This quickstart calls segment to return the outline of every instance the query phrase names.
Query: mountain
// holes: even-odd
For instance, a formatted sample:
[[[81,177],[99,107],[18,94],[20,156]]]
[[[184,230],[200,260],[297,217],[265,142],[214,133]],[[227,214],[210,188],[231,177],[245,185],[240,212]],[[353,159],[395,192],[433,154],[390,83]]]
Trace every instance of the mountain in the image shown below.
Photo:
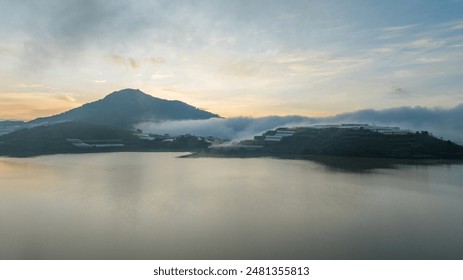
[[[145,121],[150,121],[200,119],[207,119],[220,116],[197,108],[180,101],[173,101],[157,98],[134,89],[124,89],[110,94],[100,100],[93,102],[84,105],[57,115],[35,119],[27,123],[34,126],[45,124],[75,121],[101,125],[107,125],[117,127],[127,128],[137,123]]]

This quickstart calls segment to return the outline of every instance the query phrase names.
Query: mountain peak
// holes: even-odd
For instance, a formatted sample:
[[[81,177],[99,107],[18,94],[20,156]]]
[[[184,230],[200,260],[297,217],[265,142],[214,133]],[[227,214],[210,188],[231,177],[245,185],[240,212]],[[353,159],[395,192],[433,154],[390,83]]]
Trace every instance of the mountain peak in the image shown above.
[[[105,96],[103,99],[113,98],[117,97],[117,98],[121,97],[130,98],[154,98],[159,100],[159,98],[154,97],[141,91],[142,90],[136,89],[135,89],[128,88],[117,91],[115,91]]]
[[[147,94],[138,89],[126,88],[121,90],[115,91],[107,95],[106,97],[116,95],[137,95],[141,94],[143,95],[147,95]]]

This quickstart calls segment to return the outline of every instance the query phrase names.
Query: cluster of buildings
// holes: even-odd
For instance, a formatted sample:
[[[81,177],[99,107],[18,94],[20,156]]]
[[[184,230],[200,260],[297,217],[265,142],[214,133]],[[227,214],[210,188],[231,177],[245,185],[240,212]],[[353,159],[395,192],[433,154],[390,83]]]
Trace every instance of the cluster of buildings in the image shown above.
[[[380,126],[365,124],[331,124],[327,125],[314,125],[311,127],[319,129],[333,128],[354,129],[365,129],[387,135],[405,135],[410,133],[414,133],[414,131],[405,129],[401,129],[400,127],[386,126]]]
[[[275,130],[265,132],[261,135],[255,136],[253,140],[245,140],[238,143],[231,143],[224,141],[219,141],[219,139],[214,139],[213,137],[207,138],[208,142],[213,143],[209,148],[213,149],[228,150],[258,150],[263,148],[266,142],[280,142],[283,138],[292,136],[298,132],[308,129],[327,129],[331,128],[346,129],[364,129],[387,135],[404,135],[416,132],[413,131],[392,126],[381,126],[366,124],[344,123],[346,124],[321,124],[304,127],[290,128],[282,127]],[[175,137],[170,136],[167,134],[163,135],[147,134],[138,133],[137,136],[141,139],[149,140],[160,139],[164,141],[172,141]]]
[[[76,147],[83,148],[101,148],[118,147],[122,147],[126,146],[122,143],[122,141],[118,139],[110,140],[91,140],[71,139],[65,139],[69,142]]]
[[[345,123],[347,124],[328,124],[314,125],[306,127],[305,128],[320,129],[338,128],[341,129],[363,129],[372,131],[386,135],[404,135],[416,132],[406,129],[401,129],[400,127],[390,126],[379,126],[375,125],[365,124]],[[278,142],[285,137],[288,137],[293,135],[304,128],[297,128],[292,129],[284,128],[279,128],[274,131],[270,131],[265,133],[261,136],[254,137],[254,140],[258,141],[273,142]]]
[[[277,129],[274,135],[266,135],[264,139],[264,141],[279,142],[282,138],[292,136],[295,132],[296,131],[285,129],[287,128],[280,128],[278,129]]]

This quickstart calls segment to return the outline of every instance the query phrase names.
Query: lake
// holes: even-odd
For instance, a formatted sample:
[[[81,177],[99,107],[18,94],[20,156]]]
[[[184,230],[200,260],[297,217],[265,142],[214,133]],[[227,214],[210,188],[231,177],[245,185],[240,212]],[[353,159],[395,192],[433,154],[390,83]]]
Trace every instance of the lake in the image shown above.
[[[179,158],[186,153],[102,153],[98,154],[57,155],[28,158],[0,158],[0,259],[463,259],[463,164],[395,164],[379,160],[330,159],[309,161],[262,158]]]

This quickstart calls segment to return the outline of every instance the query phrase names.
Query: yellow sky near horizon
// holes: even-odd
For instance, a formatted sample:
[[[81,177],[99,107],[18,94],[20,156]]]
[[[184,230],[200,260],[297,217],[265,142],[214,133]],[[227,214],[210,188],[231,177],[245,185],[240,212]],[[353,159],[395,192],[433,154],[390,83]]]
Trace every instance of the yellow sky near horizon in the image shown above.
[[[57,95],[46,93],[22,93],[20,94],[14,93],[12,94],[0,94],[0,103],[2,107],[0,111],[0,120],[21,120],[26,121],[41,117],[44,117],[58,114],[96,100],[105,96],[90,100],[86,99],[78,100],[61,95]],[[162,89],[156,97],[171,100],[179,100],[203,110],[218,114],[222,117],[228,118],[235,117],[262,117],[271,115],[280,116],[288,116],[288,110],[292,109],[292,115],[297,115],[315,117],[324,117],[333,115],[335,112],[326,111],[306,110],[302,108],[299,110],[295,110],[292,104],[290,109],[276,101],[263,102],[256,111],[255,105],[255,101],[249,99],[245,100],[236,100],[225,103],[215,101],[207,102],[192,99],[186,100],[182,94],[163,94]]]
[[[28,120],[59,113],[99,99],[112,92],[126,88],[138,88],[148,94],[164,99],[181,101],[227,118],[243,116],[258,117],[273,115],[299,115],[311,117],[324,117],[365,109],[377,110],[406,106],[450,108],[463,103],[463,29],[462,2],[450,0],[420,2],[404,0],[399,4],[386,1],[284,1],[268,0],[264,6],[258,1],[147,1],[115,0],[102,4],[98,1],[56,1],[52,4],[33,1],[0,1],[1,21],[0,30],[0,119]]]
[[[2,106],[2,110],[0,110],[0,120],[31,120],[39,117],[43,117],[61,113],[82,105],[63,96],[55,96],[48,94],[24,93],[19,94],[13,94],[9,95],[5,94],[0,94],[0,103]]]

